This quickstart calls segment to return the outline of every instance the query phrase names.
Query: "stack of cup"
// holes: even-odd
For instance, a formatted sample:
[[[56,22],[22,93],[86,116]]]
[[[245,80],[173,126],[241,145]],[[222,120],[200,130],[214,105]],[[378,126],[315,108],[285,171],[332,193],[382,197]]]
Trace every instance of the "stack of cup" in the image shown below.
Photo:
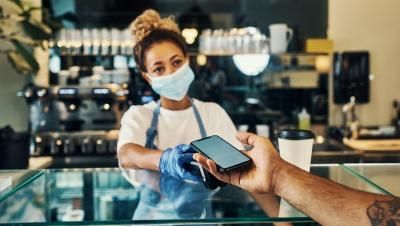
[[[270,136],[269,131],[269,126],[267,125],[262,124],[258,124],[257,126],[256,124],[256,129],[257,135],[262,136],[268,138]]]
[[[242,124],[238,126],[238,131],[241,132],[247,132],[249,127],[249,126],[245,124]]]

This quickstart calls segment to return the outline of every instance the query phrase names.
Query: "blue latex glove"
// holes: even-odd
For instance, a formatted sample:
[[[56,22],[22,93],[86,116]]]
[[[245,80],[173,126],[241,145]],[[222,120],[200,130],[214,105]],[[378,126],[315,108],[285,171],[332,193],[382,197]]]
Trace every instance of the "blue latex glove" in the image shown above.
[[[153,207],[157,206],[161,198],[159,193],[152,189],[146,186],[143,186],[140,190],[140,200],[148,205]]]
[[[173,148],[169,148],[164,151],[161,156],[159,164],[159,168],[161,173],[170,175],[180,179],[201,182],[201,177],[192,172],[191,171],[190,162],[194,161],[193,158],[194,153],[197,153],[188,145],[182,144]]]
[[[213,192],[207,189],[200,183],[189,183],[171,176],[167,175],[161,175],[160,180],[160,191],[162,195],[168,198],[173,205],[177,214],[181,218],[186,219],[190,219],[207,218],[207,215],[211,214],[206,212],[207,206],[211,206],[211,199]]]

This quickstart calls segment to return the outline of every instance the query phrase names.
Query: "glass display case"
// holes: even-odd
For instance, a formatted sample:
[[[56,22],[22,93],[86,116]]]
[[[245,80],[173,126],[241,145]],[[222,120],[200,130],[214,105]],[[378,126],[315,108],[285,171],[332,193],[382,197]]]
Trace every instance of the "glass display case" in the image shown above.
[[[47,197],[49,205],[49,213],[52,221],[60,222],[69,221],[103,221],[119,219],[129,219],[130,216],[126,215],[127,212],[132,212],[137,204],[138,198],[138,191],[132,186],[122,177],[119,169],[113,168],[101,168],[103,169],[69,170],[54,170],[47,173]]]
[[[33,176],[18,189],[13,187],[12,194],[4,198],[0,203],[0,223],[19,224],[30,223],[34,225],[104,225],[156,224],[248,224],[282,222],[302,223],[307,222],[312,224],[313,220],[273,195],[252,194],[233,186],[228,185],[214,190],[206,190],[202,184],[188,183],[156,172],[140,170],[134,171],[126,171],[123,175],[121,170],[116,168],[69,169],[45,170]],[[384,194],[386,189],[368,179],[368,175],[362,173],[372,171],[398,168],[400,166],[388,165],[359,165],[312,165],[311,173],[337,182],[356,189]],[[361,170],[361,174],[357,174],[357,168]],[[31,173],[25,170],[20,173]]]
[[[400,164],[382,164],[376,163],[378,164],[344,164],[344,167],[354,174],[364,178],[373,186],[380,190],[384,193],[396,196],[400,196],[400,187],[399,183],[400,179]]]
[[[45,171],[40,171],[20,170],[18,171],[8,172],[0,171],[1,175],[12,175],[12,186],[7,189],[0,192],[0,224],[21,222],[25,223],[40,222],[46,222],[46,212],[47,206],[45,196],[46,198],[46,175]]]
[[[10,196],[17,191],[44,174],[44,170],[0,170],[0,180],[2,181],[1,185],[0,194],[0,202]]]

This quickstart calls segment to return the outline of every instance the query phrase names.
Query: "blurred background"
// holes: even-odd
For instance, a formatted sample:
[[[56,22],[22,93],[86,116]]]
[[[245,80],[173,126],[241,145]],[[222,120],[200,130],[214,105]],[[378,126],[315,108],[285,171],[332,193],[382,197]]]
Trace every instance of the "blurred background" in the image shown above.
[[[399,162],[399,102],[400,67],[397,62],[399,49],[400,29],[395,25],[399,18],[396,11],[400,3],[394,0],[379,3],[371,0],[344,1],[312,0],[212,0],[129,1],[125,0],[98,0],[95,4],[88,0],[44,0],[40,1],[26,0],[14,5],[5,1],[1,5],[2,28],[0,42],[0,120],[3,163],[3,168],[27,168],[29,164],[41,167],[97,167],[116,166],[116,143],[121,115],[132,105],[145,103],[159,98],[141,77],[132,56],[132,37],[127,28],[131,21],[146,9],[153,8],[163,16],[173,15],[179,24],[189,49],[190,63],[197,76],[189,91],[190,95],[201,100],[217,102],[228,112],[239,130],[254,132],[274,140],[277,131],[286,128],[311,129],[317,136],[313,156],[313,163],[346,162]],[[12,15],[18,15],[24,19],[18,22],[21,30],[12,31],[15,22]],[[22,159],[19,163],[5,159]]]

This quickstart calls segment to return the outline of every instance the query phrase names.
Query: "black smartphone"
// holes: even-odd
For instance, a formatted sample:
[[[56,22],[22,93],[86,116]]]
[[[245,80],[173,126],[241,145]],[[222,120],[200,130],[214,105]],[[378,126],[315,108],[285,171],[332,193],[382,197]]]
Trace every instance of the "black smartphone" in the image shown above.
[[[217,168],[222,172],[231,170],[247,166],[251,164],[252,160],[236,148],[220,137],[216,135],[211,136],[207,137],[191,142],[192,148],[196,151],[202,154],[208,158],[213,160],[217,164]]]

